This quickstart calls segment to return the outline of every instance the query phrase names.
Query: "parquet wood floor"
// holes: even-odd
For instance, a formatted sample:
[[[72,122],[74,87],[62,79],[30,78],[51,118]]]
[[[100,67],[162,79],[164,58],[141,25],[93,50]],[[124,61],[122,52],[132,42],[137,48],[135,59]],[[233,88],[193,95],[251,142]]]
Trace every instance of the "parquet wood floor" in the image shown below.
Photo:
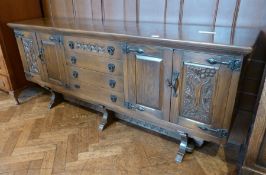
[[[178,141],[168,139],[156,134],[128,125],[123,122],[114,120],[112,124],[101,133],[97,129],[102,114],[79,107],[66,102],[62,103],[51,110],[47,109],[49,99],[49,95],[45,94],[33,99],[18,106],[15,105],[13,99],[6,94],[0,92],[0,175],[51,175],[92,175],[96,174],[103,175],[129,175],[133,174],[150,175],[199,175],[212,174],[210,175],[236,174],[236,151],[234,150],[208,143],[202,148],[195,150],[193,154],[186,154],[183,164],[176,164],[174,160],[178,147]]]

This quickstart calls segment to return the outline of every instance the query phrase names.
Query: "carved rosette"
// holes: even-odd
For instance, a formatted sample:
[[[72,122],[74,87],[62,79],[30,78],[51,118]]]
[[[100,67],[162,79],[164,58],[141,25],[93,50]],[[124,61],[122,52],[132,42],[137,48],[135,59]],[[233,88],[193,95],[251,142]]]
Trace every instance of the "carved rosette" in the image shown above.
[[[37,57],[36,57],[33,46],[33,41],[31,39],[27,39],[26,38],[22,39],[22,40],[25,54],[28,67],[29,71],[29,72],[33,73],[38,74],[39,72],[37,61]]]
[[[186,64],[185,62],[184,89],[183,100],[183,104],[182,115],[183,117],[198,121],[206,124],[210,124],[211,120],[210,111],[212,107],[212,97],[214,92],[216,75],[217,71],[215,67],[205,67],[204,65]]]

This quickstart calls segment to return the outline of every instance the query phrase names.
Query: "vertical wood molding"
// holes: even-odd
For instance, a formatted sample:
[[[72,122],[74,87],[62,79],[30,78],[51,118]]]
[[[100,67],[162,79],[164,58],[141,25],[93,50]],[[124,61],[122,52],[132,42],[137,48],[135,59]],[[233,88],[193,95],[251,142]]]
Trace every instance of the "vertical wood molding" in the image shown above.
[[[164,11],[164,23],[166,23],[167,15],[167,7],[168,3],[167,2],[169,1],[165,0]]]
[[[106,21],[105,20],[105,16],[104,5],[104,0],[101,0],[101,10],[102,18],[102,22]]]
[[[139,1],[141,0],[136,0],[136,22],[139,23],[139,14],[140,2]]]
[[[72,7],[73,11],[73,16],[75,20],[76,16],[76,0],[72,0],[72,4],[73,8]]]
[[[216,0],[216,4],[214,14],[213,21],[213,25],[211,26],[215,27],[216,24],[217,16],[219,8],[220,0]]]
[[[184,2],[185,4],[184,0],[180,0],[180,4],[179,15],[179,19],[178,23],[181,24],[182,24],[183,16]]]
[[[234,41],[235,29],[237,21],[239,10],[240,5],[241,1],[242,0],[237,0],[236,3],[234,13],[232,24],[232,26],[230,27],[232,27],[230,39],[230,43],[233,43]]]

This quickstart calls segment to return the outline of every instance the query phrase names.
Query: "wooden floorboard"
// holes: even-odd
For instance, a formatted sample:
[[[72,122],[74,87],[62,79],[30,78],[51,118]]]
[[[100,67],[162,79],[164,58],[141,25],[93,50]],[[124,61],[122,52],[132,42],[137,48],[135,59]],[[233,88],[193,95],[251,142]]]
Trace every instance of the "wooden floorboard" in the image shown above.
[[[228,174],[236,174],[237,170],[236,164],[237,154],[237,150],[209,143],[205,144],[203,148],[197,149],[191,154],[187,154],[182,164],[176,164],[174,159],[178,148],[178,141],[172,140],[150,132],[128,125],[124,122],[114,120],[112,124],[102,132],[99,132],[97,128],[101,118],[101,114],[93,111],[78,107],[66,102],[60,104],[51,110],[47,108],[49,100],[48,94],[44,94],[30,100],[20,105],[16,106],[12,98],[6,94],[0,92],[0,175],[16,174],[23,175],[36,175],[43,174],[47,175],[51,174],[56,175],[92,175],[96,174],[103,175],[129,175],[133,174],[148,175],[196,175],[200,175],[215,174],[219,175]]]

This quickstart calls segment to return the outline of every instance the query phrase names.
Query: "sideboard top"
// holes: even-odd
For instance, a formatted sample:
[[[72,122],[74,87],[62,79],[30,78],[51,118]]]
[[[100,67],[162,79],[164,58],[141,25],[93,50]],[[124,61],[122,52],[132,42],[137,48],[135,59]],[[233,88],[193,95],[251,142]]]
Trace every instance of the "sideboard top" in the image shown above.
[[[256,28],[235,28],[219,26],[193,25],[184,25],[147,22],[138,22],[140,23],[124,21],[108,21],[81,19],[76,19],[58,18],[54,19],[44,18],[36,19],[13,23],[9,23],[9,26],[18,29],[43,30],[56,33],[61,32],[72,34],[79,34],[91,36],[103,37],[111,39],[116,39],[120,41],[125,41],[136,42],[141,41],[141,43],[154,44],[167,47],[178,48],[186,47],[207,49],[210,50],[220,50],[233,53],[244,54],[250,53],[255,42],[259,34],[260,30]]]

